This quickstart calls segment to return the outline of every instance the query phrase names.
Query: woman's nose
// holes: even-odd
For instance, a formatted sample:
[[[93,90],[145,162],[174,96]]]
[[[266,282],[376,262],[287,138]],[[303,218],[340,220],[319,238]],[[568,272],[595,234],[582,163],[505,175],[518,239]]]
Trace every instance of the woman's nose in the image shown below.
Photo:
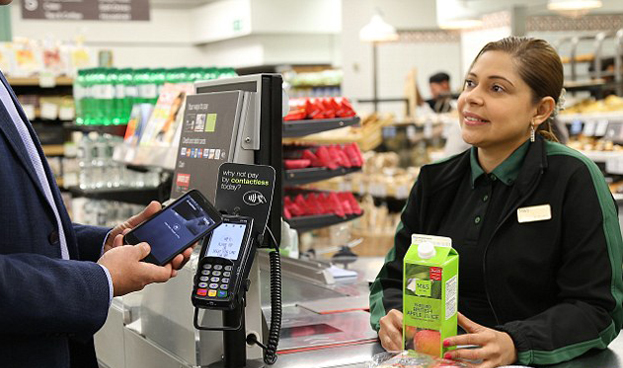
[[[471,104],[481,105],[484,101],[480,90],[480,86],[477,86],[468,91],[464,91],[465,96],[464,96],[466,103]]]

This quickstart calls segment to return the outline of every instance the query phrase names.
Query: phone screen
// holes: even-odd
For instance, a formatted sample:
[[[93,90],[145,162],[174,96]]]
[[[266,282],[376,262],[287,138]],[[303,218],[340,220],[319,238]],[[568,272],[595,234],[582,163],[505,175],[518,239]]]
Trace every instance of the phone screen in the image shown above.
[[[212,233],[205,257],[218,257],[236,261],[238,257],[245,233],[246,227],[246,223],[226,223],[224,222],[215,229]]]
[[[188,245],[194,239],[199,235],[208,230],[215,224],[215,220],[211,218],[206,210],[198,204],[196,200],[190,196],[188,196],[177,203],[167,208],[156,216],[132,231],[135,237],[150,244],[151,248],[151,255],[160,262],[166,260],[179,251],[181,247]]]

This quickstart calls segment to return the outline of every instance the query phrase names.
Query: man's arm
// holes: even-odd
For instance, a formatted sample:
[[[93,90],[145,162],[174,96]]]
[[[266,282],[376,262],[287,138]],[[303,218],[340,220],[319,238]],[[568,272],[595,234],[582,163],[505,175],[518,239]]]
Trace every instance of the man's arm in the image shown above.
[[[109,287],[106,275],[101,266],[91,262],[71,261],[54,259],[34,254],[15,254],[11,255],[0,255],[0,316],[0,330],[2,334],[93,334],[104,324],[107,315],[109,302]]]

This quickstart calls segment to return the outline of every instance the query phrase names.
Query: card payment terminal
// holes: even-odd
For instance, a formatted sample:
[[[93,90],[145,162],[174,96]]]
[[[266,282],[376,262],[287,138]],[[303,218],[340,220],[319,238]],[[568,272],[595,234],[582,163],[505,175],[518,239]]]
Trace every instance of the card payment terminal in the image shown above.
[[[201,251],[201,257],[199,261],[191,299],[195,307],[226,310],[231,310],[235,308],[246,290],[241,291],[248,276],[254,256],[253,242],[250,235],[253,224],[253,218],[241,216],[230,216],[224,215],[222,223],[204,241]]]

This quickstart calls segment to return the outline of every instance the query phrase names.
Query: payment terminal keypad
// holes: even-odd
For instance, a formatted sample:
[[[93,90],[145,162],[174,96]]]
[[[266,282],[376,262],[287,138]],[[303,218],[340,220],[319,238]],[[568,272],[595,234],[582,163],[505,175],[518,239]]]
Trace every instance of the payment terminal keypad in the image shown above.
[[[226,259],[211,257],[207,257],[202,260],[200,267],[201,269],[197,282],[196,296],[209,299],[226,299],[229,295],[230,279],[233,268],[233,262]]]

